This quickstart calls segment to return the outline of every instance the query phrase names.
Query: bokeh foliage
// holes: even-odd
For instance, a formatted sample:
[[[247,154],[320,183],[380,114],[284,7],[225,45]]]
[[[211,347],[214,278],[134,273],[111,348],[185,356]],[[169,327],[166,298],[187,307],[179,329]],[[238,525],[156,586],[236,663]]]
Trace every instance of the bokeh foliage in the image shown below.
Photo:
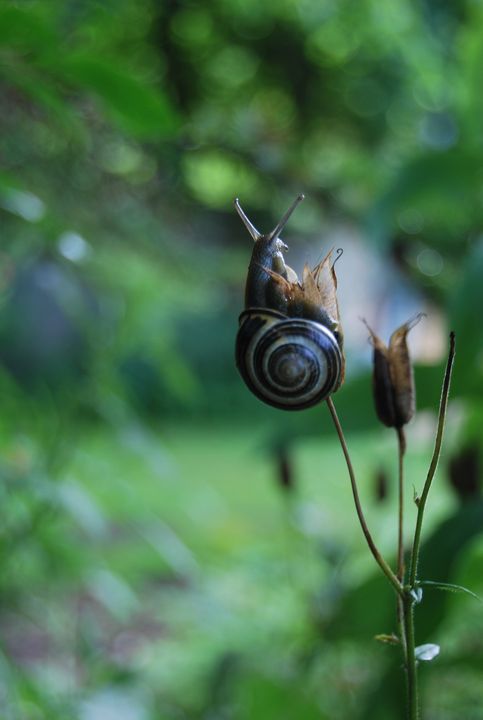
[[[427,569],[481,591],[482,550],[479,494],[483,376],[483,301],[481,73],[483,9],[477,2],[342,1],[161,3],[131,0],[6,0],[0,7],[1,274],[0,279],[1,615],[3,640],[1,697],[5,718],[96,718],[113,711],[126,718],[395,718],[400,704],[397,659],[392,649],[373,647],[372,634],[391,631],[391,597],[374,575],[358,534],[337,449],[330,438],[323,410],[287,417],[259,405],[246,391],[233,369],[232,351],[248,249],[230,202],[238,194],[258,227],[267,228],[301,189],[309,197],[291,225],[302,237],[320,237],[342,222],[359,228],[367,245],[444,315],[458,337],[448,475],[463,504],[456,506],[442,484],[436,497],[433,534],[426,547]],[[440,632],[449,650],[423,677],[429,717],[454,718],[480,718],[482,653],[475,628],[481,628],[481,614],[467,599],[428,593],[420,615],[420,633]],[[391,437],[376,430],[367,372],[350,377],[337,402],[356,449],[371,517],[389,553],[392,547],[391,494],[378,508],[371,494],[373,475],[393,473]],[[440,367],[422,367],[417,370],[420,409],[434,408],[439,394]],[[408,476],[422,482],[430,439],[423,427],[414,433]],[[298,491],[278,495],[274,477],[282,446],[294,464]],[[438,691],[438,673],[447,678],[447,698]]]

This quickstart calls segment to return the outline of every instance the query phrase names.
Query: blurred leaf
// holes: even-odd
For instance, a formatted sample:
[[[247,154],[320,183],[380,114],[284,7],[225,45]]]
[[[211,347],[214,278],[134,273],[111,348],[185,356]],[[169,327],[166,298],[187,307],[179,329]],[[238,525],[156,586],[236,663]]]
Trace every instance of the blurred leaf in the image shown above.
[[[415,648],[415,655],[417,660],[424,661],[430,661],[439,655],[440,651],[440,647],[436,644],[424,644]]]
[[[66,129],[69,124],[69,133],[76,126],[80,125],[79,116],[73,110],[70,102],[65,99],[59,90],[54,87],[44,75],[36,77],[27,75],[27,72],[20,72],[9,72],[8,77],[8,81],[29,96],[31,100],[44,107],[45,110],[62,122]]]
[[[463,391],[467,394],[482,396],[483,392],[483,325],[478,309],[483,308],[483,284],[481,280],[483,276],[483,241],[480,236],[476,241],[473,247],[464,260],[462,273],[449,298],[448,306],[450,326],[456,332],[457,352],[453,382],[456,392]]]
[[[468,550],[475,539],[483,534],[483,502],[474,500],[461,506],[455,514],[441,523],[423,545],[421,551],[419,567],[419,576],[424,578],[429,576],[438,577],[440,583],[450,583],[456,572],[461,559]],[[430,601],[422,603],[417,607],[415,615],[419,638],[428,638],[434,633],[445,616],[448,599],[448,593],[433,593]]]
[[[31,5],[26,9],[3,3],[0,9],[0,45],[7,47],[12,47],[26,51],[33,50],[38,52],[43,51],[51,52],[58,42],[56,35],[47,24],[33,10]]]
[[[58,71],[74,84],[87,90],[98,96],[107,110],[127,131],[144,138],[160,138],[171,137],[178,129],[178,120],[172,107],[161,89],[155,89],[137,78],[128,70],[99,59],[80,54],[64,57]]]
[[[284,678],[273,678],[259,674],[252,674],[245,678],[240,687],[238,696],[240,711],[239,720],[296,720],[324,720],[325,716],[312,698],[305,694],[296,679]]]
[[[408,208],[419,210],[425,219],[425,233],[438,232],[439,246],[443,242],[451,242],[451,229],[471,226],[481,215],[478,195],[480,164],[480,157],[472,153],[453,149],[446,152],[434,152],[417,155],[401,168],[389,188],[378,200],[369,218],[369,224],[372,236],[385,244],[392,238],[398,212]]]

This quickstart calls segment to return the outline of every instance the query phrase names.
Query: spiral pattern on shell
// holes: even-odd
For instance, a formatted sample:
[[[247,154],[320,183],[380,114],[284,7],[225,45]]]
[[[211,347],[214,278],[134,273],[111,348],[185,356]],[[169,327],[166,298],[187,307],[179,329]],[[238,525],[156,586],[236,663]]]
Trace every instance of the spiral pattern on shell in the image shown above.
[[[247,386],[261,400],[275,407],[287,410],[301,410],[312,406],[324,400],[340,386],[342,375],[342,354],[334,335],[329,329],[317,322],[301,318],[289,318],[274,310],[250,308],[241,314],[236,346],[236,358],[237,366]]]

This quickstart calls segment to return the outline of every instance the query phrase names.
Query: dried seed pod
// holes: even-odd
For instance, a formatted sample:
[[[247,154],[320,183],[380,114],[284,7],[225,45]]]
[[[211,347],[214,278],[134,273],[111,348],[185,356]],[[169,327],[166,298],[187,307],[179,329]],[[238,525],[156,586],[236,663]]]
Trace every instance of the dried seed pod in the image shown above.
[[[373,390],[376,413],[383,424],[389,427],[401,428],[411,420],[415,411],[415,392],[413,370],[407,345],[407,334],[420,320],[424,313],[419,313],[398,328],[391,336],[388,346],[376,335],[364,320],[370,334],[370,339],[374,349],[373,360]]]

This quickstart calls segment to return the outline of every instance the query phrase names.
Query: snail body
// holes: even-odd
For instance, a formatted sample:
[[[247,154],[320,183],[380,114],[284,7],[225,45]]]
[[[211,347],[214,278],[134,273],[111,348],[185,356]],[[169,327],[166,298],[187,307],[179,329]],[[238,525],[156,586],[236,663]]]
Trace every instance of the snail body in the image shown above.
[[[289,249],[278,237],[291,214],[304,196],[299,196],[272,232],[263,236],[256,230],[236,201],[237,210],[255,242],[248,271],[245,295],[245,309],[241,314],[236,343],[236,365],[247,387],[262,401],[277,408],[289,410],[301,410],[319,403],[338,389],[344,378],[344,361],[335,295],[335,274],[329,266],[329,276],[333,278],[334,288],[321,287],[321,275],[327,271],[330,255],[311,272],[306,266],[302,283],[298,282],[297,274],[284,262],[283,251]]]

